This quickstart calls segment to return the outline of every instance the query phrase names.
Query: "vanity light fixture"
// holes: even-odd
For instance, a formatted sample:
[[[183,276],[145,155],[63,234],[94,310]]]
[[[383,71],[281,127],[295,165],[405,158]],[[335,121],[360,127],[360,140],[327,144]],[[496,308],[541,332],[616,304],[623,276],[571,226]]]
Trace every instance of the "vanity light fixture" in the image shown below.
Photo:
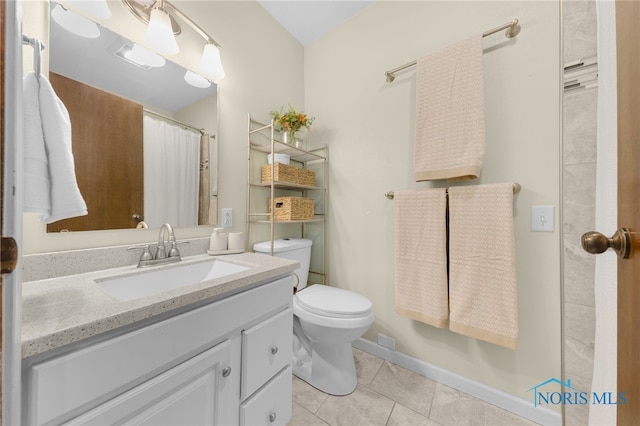
[[[200,70],[206,75],[211,76],[214,80],[218,80],[224,78],[225,74],[222,65],[220,55],[220,51],[218,47],[213,43],[207,43],[204,47],[203,52],[200,63]]]
[[[96,38],[100,36],[100,31],[97,24],[86,18],[85,17],[65,8],[58,3],[51,12],[51,16],[54,20],[57,23],[65,29],[79,36],[87,38]]]
[[[205,78],[189,70],[187,70],[184,76],[185,81],[192,86],[199,88],[207,88],[211,86],[211,82]]]
[[[150,12],[149,22],[144,39],[148,46],[161,53],[170,54],[175,54],[179,53],[179,48],[172,30],[171,21],[168,14],[162,6],[153,8]]]
[[[200,71],[207,78],[214,80],[222,79],[225,75],[220,58],[220,45],[200,27],[170,2],[165,0],[121,0],[139,20],[149,25],[144,39],[149,46],[161,53],[174,54],[179,51],[175,37],[182,32],[176,18],[187,24],[206,41],[200,63]]]

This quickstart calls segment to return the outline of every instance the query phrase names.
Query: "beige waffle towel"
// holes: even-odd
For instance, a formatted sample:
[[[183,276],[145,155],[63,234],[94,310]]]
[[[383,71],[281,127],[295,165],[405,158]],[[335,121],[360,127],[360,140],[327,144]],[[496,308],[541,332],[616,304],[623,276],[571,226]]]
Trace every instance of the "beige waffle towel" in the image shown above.
[[[452,331],[513,349],[516,349],[518,330],[516,273],[515,268],[515,249],[513,219],[513,183],[505,183],[449,188],[449,263],[450,327]]]
[[[416,78],[416,123],[414,151],[414,172],[416,181],[447,179],[451,181],[474,179],[479,176],[484,157],[485,139],[482,34],[441,49],[418,60]]]
[[[447,326],[448,312],[448,301],[446,260],[446,189],[441,189],[415,190],[398,191],[394,195],[394,208],[395,222],[394,227],[395,269],[395,305],[398,314],[441,328]]]

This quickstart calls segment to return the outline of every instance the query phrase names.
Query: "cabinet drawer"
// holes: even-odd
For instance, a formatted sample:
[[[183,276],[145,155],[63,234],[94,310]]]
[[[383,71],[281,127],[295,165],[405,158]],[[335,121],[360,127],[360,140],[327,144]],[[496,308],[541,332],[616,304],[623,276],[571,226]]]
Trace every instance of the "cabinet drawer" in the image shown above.
[[[243,331],[242,336],[242,400],[252,394],[278,372],[292,361],[293,310],[289,309],[255,326]]]
[[[291,417],[292,405],[292,371],[291,366],[288,366],[261,390],[241,405],[240,412],[240,425],[247,426],[266,425],[270,426],[281,425],[286,425],[289,421]]]

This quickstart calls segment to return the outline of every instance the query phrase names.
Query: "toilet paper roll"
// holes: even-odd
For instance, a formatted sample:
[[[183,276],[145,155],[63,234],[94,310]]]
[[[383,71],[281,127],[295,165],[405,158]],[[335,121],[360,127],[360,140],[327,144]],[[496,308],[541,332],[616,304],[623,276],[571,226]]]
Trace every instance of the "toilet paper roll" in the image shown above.
[[[229,233],[228,240],[228,249],[231,250],[244,250],[244,237],[242,232],[232,232],[234,233]]]

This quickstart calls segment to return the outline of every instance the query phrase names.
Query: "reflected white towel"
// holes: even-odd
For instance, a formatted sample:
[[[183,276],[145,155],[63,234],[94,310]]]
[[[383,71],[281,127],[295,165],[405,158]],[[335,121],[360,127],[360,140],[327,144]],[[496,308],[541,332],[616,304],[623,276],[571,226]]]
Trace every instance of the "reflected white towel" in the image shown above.
[[[47,78],[41,75],[39,80],[40,86],[40,113],[45,143],[47,151],[50,181],[51,211],[49,215],[41,217],[43,222],[50,223],[63,219],[87,214],[87,207],[78,187],[76,179],[71,137],[71,124],[68,112],[61,100],[57,96],[53,88]]]
[[[450,329],[455,332],[510,348],[515,350],[517,344],[518,330],[518,314],[513,213],[513,183],[504,183],[449,188],[449,277]]]
[[[51,207],[49,188],[50,187],[48,165],[39,106],[39,85],[34,73],[29,73],[23,79],[23,100],[24,118],[23,122],[24,146],[24,211],[49,215]]]
[[[396,191],[394,195],[394,235],[395,281],[394,286],[396,313],[440,328],[447,326],[448,310],[446,236],[446,188],[437,189]]]

